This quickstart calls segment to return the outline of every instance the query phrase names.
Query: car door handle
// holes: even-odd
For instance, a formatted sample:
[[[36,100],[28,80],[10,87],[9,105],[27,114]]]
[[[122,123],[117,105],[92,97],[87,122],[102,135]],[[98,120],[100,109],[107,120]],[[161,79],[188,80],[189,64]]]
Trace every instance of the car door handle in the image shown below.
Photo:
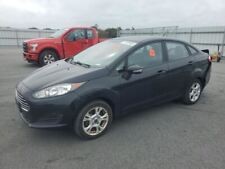
[[[167,72],[167,70],[160,70],[156,72],[159,74],[163,74]]]
[[[193,61],[189,61],[188,64],[191,65],[193,64]]]

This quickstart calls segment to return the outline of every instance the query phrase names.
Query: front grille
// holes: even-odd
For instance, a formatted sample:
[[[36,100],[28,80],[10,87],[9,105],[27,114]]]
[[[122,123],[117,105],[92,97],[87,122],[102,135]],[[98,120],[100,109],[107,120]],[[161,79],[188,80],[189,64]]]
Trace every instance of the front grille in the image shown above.
[[[23,50],[24,52],[28,52],[28,44],[25,42],[23,42]]]
[[[16,99],[19,104],[21,109],[26,112],[28,112],[30,110],[30,106],[21,94],[16,91]]]

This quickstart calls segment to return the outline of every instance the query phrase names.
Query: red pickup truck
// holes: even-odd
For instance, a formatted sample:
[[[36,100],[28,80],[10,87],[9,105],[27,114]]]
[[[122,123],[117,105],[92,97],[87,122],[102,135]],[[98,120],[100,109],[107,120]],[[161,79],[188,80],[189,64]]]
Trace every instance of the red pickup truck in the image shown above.
[[[23,42],[23,53],[24,59],[28,61],[29,62],[35,62],[41,65],[42,66],[49,64],[57,60],[66,58],[71,57],[77,54],[87,48],[100,42],[104,40],[105,39],[99,39],[97,30],[95,28],[85,27],[74,27],[76,28],[72,28],[60,30],[51,35],[50,37],[46,38],[42,38],[27,40]]]

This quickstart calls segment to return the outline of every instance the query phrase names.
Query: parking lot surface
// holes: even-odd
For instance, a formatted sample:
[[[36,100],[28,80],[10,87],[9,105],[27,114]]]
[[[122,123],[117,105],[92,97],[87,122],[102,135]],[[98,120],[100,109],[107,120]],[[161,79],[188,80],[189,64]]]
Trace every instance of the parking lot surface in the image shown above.
[[[115,120],[110,130],[103,136],[95,140],[85,141],[79,139],[69,128],[49,129],[33,129],[28,127],[20,118],[18,114],[14,99],[15,87],[17,83],[30,73],[38,68],[38,66],[24,62],[22,58],[22,50],[17,48],[1,47],[0,50],[0,169],[90,169],[114,169],[118,168],[125,169],[145,169],[149,168],[154,169],[225,169],[225,62],[217,63],[213,63],[211,78],[210,82],[202,94],[201,98],[197,104],[191,106],[187,106],[177,102],[166,103],[162,105],[139,111],[129,114],[124,117]]]

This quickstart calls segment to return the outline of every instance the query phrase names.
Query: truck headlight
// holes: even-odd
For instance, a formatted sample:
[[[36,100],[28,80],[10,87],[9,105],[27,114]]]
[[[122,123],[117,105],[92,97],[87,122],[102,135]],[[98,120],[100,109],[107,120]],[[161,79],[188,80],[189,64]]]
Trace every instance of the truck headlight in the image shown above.
[[[69,92],[77,89],[85,83],[86,82],[81,82],[83,83],[76,83],[70,84],[68,83],[55,85],[41,90],[34,93],[33,96],[34,98],[38,98],[38,99],[51,97],[63,95]]]
[[[31,49],[33,52],[36,51],[37,46],[38,48],[38,43],[34,43],[30,44]]]

